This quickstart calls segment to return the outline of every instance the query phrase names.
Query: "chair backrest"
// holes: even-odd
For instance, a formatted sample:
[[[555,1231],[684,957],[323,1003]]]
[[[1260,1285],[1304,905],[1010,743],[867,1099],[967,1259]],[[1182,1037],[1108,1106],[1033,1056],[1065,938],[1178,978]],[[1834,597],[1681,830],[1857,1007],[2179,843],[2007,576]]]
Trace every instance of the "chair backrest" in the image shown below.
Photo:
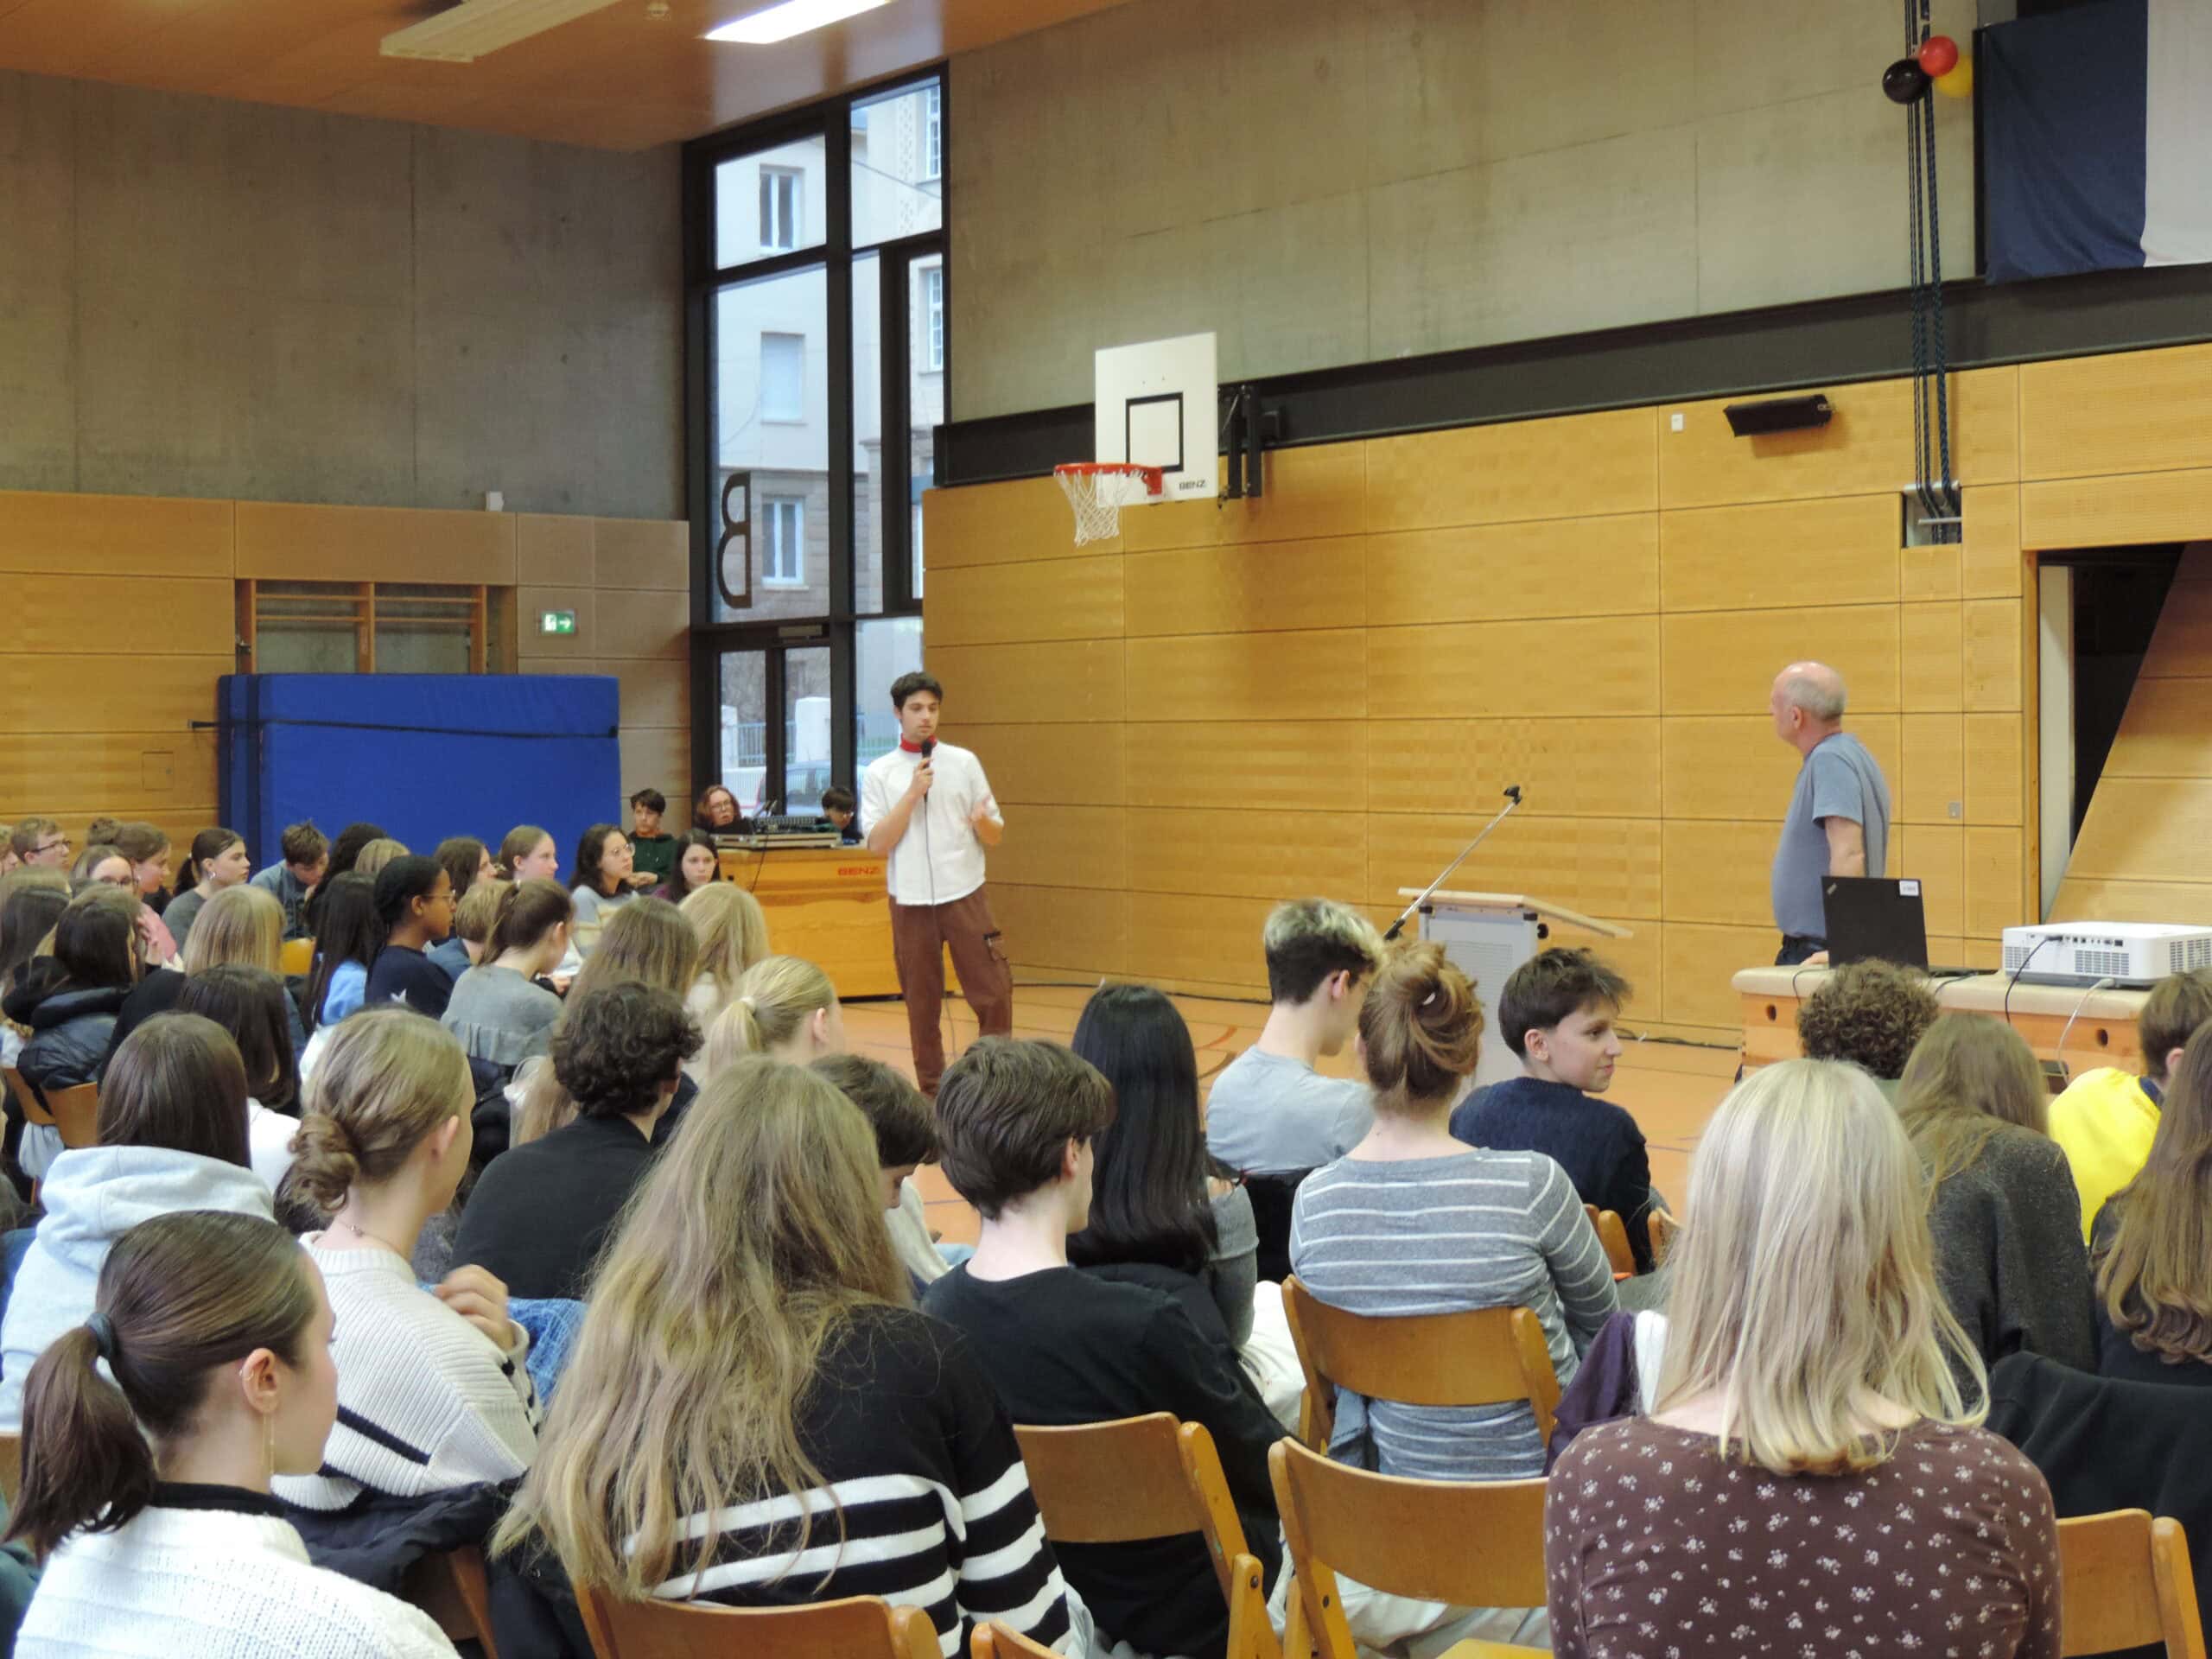
[[[20,1488],[22,1475],[22,1442],[18,1434],[0,1435],[0,1497],[3,1497],[11,1511],[15,1505]]]
[[[1633,1275],[1636,1271],[1636,1262],[1622,1217],[1617,1211],[1601,1210],[1595,1205],[1586,1204],[1584,1207],[1605,1250],[1612,1271],[1617,1275]]]
[[[1211,1433],[1202,1424],[1179,1424],[1170,1413],[1072,1427],[1015,1427],[1015,1433],[1047,1537],[1056,1543],[1112,1543],[1173,1536],[1195,1531],[1204,1536],[1225,1597],[1233,1600],[1233,1563],[1247,1544]]]
[[[852,1598],[791,1607],[733,1609],[702,1603],[619,1599],[579,1586],[577,1603],[597,1659],[728,1659],[729,1655],[772,1654],[779,1659],[940,1659],[938,1639],[928,1615],[920,1609],[892,1605],[878,1598]]]
[[[1560,1392],[1540,1320],[1526,1307],[1498,1307],[1437,1315],[1374,1318],[1325,1306],[1294,1276],[1283,1284],[1287,1318],[1306,1377],[1300,1436],[1310,1448],[1325,1452],[1333,1421],[1334,1389],[1342,1387],[1369,1397],[1422,1406],[1477,1406],[1529,1402],[1546,1444],[1549,1443]]]
[[[41,1094],[15,1066],[4,1068],[5,1084],[9,1094],[29,1122],[51,1127],[54,1121]]]
[[[1237,1556],[1233,1563],[1229,1635],[1224,1659],[1277,1659],[1281,1650],[1268,1618],[1262,1563],[1247,1553]],[[976,1625],[970,1643],[971,1659],[1061,1659],[1053,1650],[996,1621]]]
[[[312,971],[314,944],[313,939],[291,939],[284,941],[281,948],[280,963],[282,973],[287,976],[305,976]]]
[[[89,1083],[59,1090],[42,1090],[16,1068],[5,1071],[6,1086],[29,1122],[56,1128],[66,1148],[77,1149],[97,1145],[98,1094],[96,1085]]]
[[[2063,1580],[2062,1654],[2068,1656],[2095,1654],[2161,1643],[2171,1659],[2204,1659],[2206,1651],[2186,1538],[2177,1520],[2153,1517],[2139,1509],[2058,1521],[2058,1539]]]
[[[1269,1451],[1270,1471],[1295,1576],[1303,1631],[1322,1659],[1355,1659],[1356,1649],[1337,1594],[1338,1573],[1382,1592],[1467,1607],[1541,1607],[1547,1603],[1543,1515],[1547,1483],[1543,1478],[1476,1483],[1421,1481],[1378,1475],[1336,1462],[1285,1440]],[[1286,1652],[1299,1653],[1299,1643],[1287,1637]]]
[[[401,1598],[429,1615],[450,1639],[477,1641],[486,1659],[499,1659],[490,1614],[487,1576],[482,1553],[474,1545],[421,1557],[408,1570],[401,1587]]]

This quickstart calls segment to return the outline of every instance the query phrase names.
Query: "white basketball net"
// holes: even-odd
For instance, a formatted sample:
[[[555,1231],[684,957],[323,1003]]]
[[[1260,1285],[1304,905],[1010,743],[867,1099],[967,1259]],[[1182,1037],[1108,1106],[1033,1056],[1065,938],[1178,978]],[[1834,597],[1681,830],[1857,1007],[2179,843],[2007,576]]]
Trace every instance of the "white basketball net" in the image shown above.
[[[1147,499],[1159,493],[1158,471],[1131,465],[1123,468],[1064,467],[1055,469],[1055,474],[1075,513],[1075,545],[1110,539],[1117,535],[1122,507]]]

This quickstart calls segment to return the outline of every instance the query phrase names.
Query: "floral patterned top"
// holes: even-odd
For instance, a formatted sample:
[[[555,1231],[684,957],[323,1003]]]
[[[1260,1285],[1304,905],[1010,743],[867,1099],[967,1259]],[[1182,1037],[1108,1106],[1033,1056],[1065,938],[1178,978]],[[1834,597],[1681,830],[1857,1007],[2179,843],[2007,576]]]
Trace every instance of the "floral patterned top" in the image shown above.
[[[2017,1449],[1988,1431],[1923,1421],[1902,1432],[1888,1460],[1858,1476],[1782,1475],[1721,1459],[1712,1436],[1642,1418],[1593,1427],[1577,1437],[1552,1472],[1547,1506],[1547,1560],[1554,1651],[1577,1659],[1672,1659],[1738,1655],[1752,1659],[1882,1659],[1902,1654],[1936,1659],[2057,1659],[2060,1650],[2060,1579],[2055,1515],[2045,1480]]]

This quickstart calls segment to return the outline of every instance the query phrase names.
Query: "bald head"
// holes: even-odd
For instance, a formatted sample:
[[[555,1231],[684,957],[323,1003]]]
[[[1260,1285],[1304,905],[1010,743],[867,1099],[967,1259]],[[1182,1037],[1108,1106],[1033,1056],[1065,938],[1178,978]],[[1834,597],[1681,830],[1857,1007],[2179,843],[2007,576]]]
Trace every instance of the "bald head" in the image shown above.
[[[1800,661],[1785,667],[1775,679],[1770,697],[1770,709],[1777,736],[1802,750],[1833,731],[1841,721],[1847,705],[1846,688],[1841,676],[1827,664],[1814,661]]]

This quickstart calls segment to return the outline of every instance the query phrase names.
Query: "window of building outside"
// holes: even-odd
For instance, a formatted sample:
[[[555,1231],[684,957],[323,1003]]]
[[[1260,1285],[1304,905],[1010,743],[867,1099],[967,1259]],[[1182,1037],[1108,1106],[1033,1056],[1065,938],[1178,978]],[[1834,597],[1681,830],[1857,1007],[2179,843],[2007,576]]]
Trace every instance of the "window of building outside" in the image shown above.
[[[949,350],[944,203],[945,97],[934,73],[827,103],[687,146],[692,345],[706,398],[694,411],[707,433],[689,484],[695,521],[694,697],[720,700],[721,718],[693,721],[699,785],[720,777],[748,801],[785,795],[797,810],[830,780],[856,785],[859,769],[897,741],[887,686],[899,674],[922,665],[923,493],[934,483],[935,429],[945,419]],[[729,499],[751,533],[723,534],[723,485],[741,476],[749,486]]]

